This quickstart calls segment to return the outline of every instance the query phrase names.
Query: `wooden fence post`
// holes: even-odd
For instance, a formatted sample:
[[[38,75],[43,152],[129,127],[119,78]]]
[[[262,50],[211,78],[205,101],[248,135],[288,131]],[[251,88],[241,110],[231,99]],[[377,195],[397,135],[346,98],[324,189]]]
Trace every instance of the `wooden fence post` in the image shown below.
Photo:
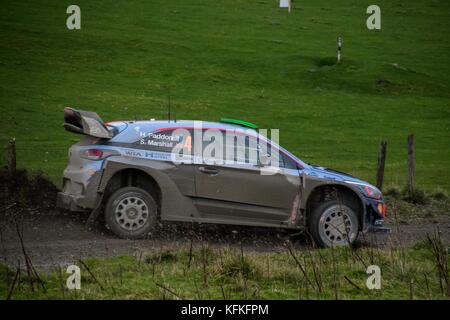
[[[11,138],[8,144],[8,168],[10,175],[14,175],[16,172],[16,142],[15,138]]]
[[[411,198],[413,197],[414,189],[414,136],[413,134],[409,134],[407,139],[408,143],[408,178],[407,182],[409,197]]]
[[[378,157],[377,171],[376,184],[377,187],[380,191],[382,188],[384,176],[385,163],[386,155],[387,141],[381,141],[380,146]]]

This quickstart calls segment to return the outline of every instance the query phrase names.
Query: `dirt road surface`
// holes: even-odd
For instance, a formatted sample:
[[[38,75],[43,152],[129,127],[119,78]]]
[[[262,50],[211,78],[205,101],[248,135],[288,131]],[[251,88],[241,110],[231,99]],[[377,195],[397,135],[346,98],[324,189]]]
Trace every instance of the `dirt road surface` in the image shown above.
[[[294,239],[296,248],[302,249],[308,245],[307,237],[301,236],[294,236],[283,230],[276,230],[264,228],[227,226],[199,225],[164,223],[148,239],[140,240],[124,240],[116,237],[99,222],[92,230],[88,230],[85,225],[87,215],[54,211],[47,213],[22,216],[17,224],[10,219],[2,219],[0,227],[0,262],[16,267],[19,262],[24,266],[24,256],[17,228],[22,235],[25,251],[37,269],[48,270],[57,265],[64,266],[74,263],[79,259],[89,257],[104,257],[122,255],[137,255],[147,252],[162,250],[167,250],[183,247],[188,248],[191,240],[195,246],[206,242],[211,246],[216,247],[233,246],[238,247],[242,246],[246,252],[266,252],[287,250],[283,246],[288,239]],[[446,244],[450,243],[450,218],[447,214],[439,217],[407,224],[390,225],[392,234],[372,236],[366,235],[360,235],[357,245],[368,246],[388,247],[393,244],[398,245],[411,246],[417,241],[439,228],[442,239]]]

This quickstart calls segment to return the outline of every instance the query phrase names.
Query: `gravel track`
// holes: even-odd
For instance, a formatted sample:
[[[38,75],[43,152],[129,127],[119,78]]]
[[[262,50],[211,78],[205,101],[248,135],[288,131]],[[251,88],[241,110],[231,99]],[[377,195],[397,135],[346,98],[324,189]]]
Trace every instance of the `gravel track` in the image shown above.
[[[65,266],[85,257],[105,257],[121,255],[139,255],[145,252],[174,249],[182,247],[188,248],[192,240],[194,247],[206,242],[213,247],[242,247],[247,252],[277,252],[285,250],[284,245],[287,240],[294,239],[295,246],[300,250],[306,247],[308,242],[305,236],[293,236],[284,230],[251,227],[225,226],[199,224],[163,223],[148,239],[140,240],[126,240],[117,238],[99,222],[91,231],[85,228],[86,214],[63,213],[56,211],[50,211],[45,214],[28,214],[20,218],[18,224],[22,234],[25,249],[35,267],[39,269],[47,269],[57,265]],[[439,228],[444,243],[450,243],[450,218],[447,214],[431,219],[424,219],[406,224],[391,225],[392,233],[388,235],[360,235],[358,245],[365,246],[388,247],[392,245],[410,246],[427,235]],[[24,262],[23,254],[15,223],[8,219],[2,219],[0,227],[1,234],[0,261],[16,268],[20,260],[22,267]]]

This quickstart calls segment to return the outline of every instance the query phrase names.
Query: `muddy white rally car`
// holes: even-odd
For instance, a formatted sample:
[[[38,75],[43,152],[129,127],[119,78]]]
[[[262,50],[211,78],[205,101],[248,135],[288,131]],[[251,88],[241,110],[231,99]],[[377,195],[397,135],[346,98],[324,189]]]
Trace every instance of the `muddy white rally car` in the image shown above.
[[[70,148],[68,165],[64,172],[63,189],[58,195],[58,207],[72,211],[91,211],[89,222],[93,221],[103,212],[108,227],[117,235],[124,238],[140,238],[146,236],[159,220],[258,226],[308,231],[319,246],[345,245],[354,242],[360,232],[385,232],[389,230],[382,225],[387,210],[381,193],[376,187],[349,175],[319,166],[307,164],[277,144],[258,133],[256,125],[244,121],[227,119],[217,122],[203,122],[184,120],[121,121],[104,123],[96,113],[66,108],[64,112],[64,126],[66,130],[85,136]],[[212,161],[201,156],[215,141],[206,137],[214,136],[216,141],[223,136],[224,151],[235,150],[234,155],[226,161]],[[278,154],[276,170],[269,174],[261,174],[273,166],[270,160],[274,153]],[[249,161],[250,154],[256,154],[256,161]],[[187,151],[180,157],[180,149]],[[222,153],[216,151],[210,158]]]

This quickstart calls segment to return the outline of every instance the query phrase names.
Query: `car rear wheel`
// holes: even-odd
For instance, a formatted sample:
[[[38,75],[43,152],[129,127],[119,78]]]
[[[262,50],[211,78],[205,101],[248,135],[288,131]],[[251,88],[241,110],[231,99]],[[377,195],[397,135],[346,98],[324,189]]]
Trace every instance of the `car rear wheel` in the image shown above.
[[[354,242],[358,236],[359,226],[358,218],[356,212],[349,206],[344,203],[340,203],[335,200],[331,200],[318,205],[312,212],[309,221],[309,230],[316,244],[322,247],[341,246],[350,244]]]
[[[150,194],[144,190],[136,187],[124,187],[113,193],[108,199],[105,210],[105,219],[107,224],[114,233],[121,238],[136,239],[144,237],[155,227],[157,220],[157,206],[156,202]]]

